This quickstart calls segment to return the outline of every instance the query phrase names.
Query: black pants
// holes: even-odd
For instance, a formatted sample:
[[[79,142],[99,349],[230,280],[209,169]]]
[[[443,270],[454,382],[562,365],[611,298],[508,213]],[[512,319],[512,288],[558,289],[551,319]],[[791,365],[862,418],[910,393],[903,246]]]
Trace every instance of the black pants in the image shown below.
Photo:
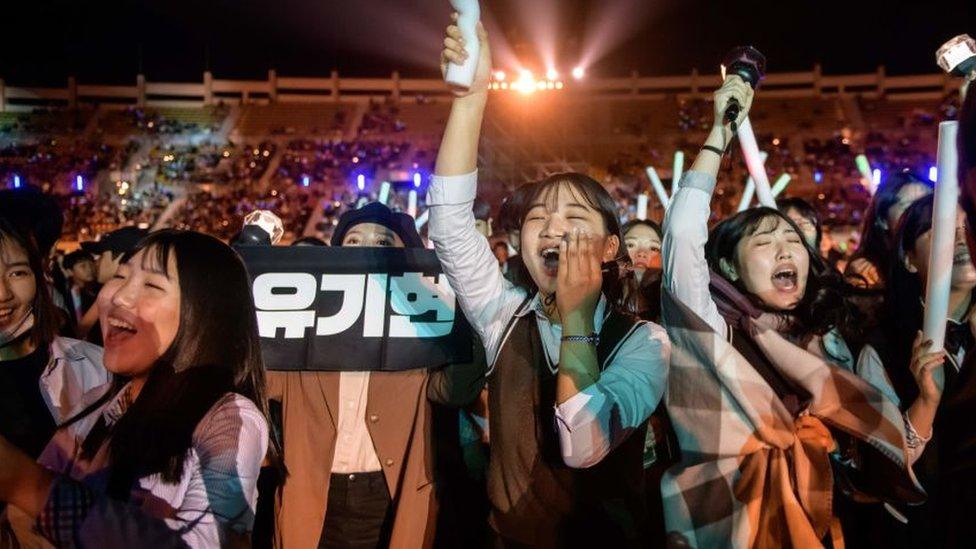
[[[380,472],[331,475],[326,515],[319,544],[319,549],[365,549],[384,548],[389,545],[393,513],[390,495],[385,481],[384,474]]]

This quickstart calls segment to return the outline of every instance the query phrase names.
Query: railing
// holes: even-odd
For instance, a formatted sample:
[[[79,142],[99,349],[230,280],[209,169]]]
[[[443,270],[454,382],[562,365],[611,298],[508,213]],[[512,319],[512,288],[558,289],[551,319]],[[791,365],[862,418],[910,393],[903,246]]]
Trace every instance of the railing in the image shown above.
[[[394,100],[424,98],[436,101],[447,101],[451,96],[441,79],[401,78],[396,71],[388,78],[341,78],[335,71],[327,78],[280,77],[271,69],[266,80],[241,80],[215,79],[208,70],[200,83],[147,82],[143,75],[136,75],[135,86],[80,84],[70,76],[65,88],[8,86],[0,78],[0,111],[28,109],[39,106],[76,106],[82,103],[118,103],[141,106],[206,106],[221,102],[235,104],[281,102],[355,102],[378,98],[390,98]],[[849,94],[897,99],[937,99],[958,88],[962,80],[943,74],[888,76],[882,66],[872,73],[844,75],[823,75],[818,65],[812,71],[768,74],[763,83],[763,94],[768,97],[819,97]],[[695,69],[688,75],[666,76],[641,76],[635,72],[626,78],[593,78],[569,82],[557,93],[602,98],[639,98],[652,99],[670,95],[686,97],[706,96],[721,83],[718,74],[701,75]],[[492,93],[519,93],[514,91],[496,91]]]

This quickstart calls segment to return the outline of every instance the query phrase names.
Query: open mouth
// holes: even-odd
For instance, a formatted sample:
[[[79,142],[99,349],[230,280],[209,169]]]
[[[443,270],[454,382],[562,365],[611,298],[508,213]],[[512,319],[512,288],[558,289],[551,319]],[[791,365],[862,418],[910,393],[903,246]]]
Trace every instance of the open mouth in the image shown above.
[[[559,256],[559,249],[555,247],[550,247],[542,250],[540,254],[543,259],[543,266],[547,276],[554,277],[558,274]]]
[[[107,325],[104,339],[106,344],[110,343],[115,344],[121,343],[136,334],[138,330],[130,323],[119,318],[110,316],[106,320]]]
[[[772,280],[773,285],[778,291],[789,292],[796,290],[798,286],[798,278],[796,268],[792,266],[781,266],[773,273]]]

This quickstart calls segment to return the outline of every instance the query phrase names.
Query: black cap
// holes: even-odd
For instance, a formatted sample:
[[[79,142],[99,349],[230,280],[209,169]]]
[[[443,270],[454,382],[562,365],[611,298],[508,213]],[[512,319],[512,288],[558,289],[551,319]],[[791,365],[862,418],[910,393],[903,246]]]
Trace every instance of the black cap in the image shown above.
[[[88,260],[93,260],[93,256],[89,253],[83,250],[77,250],[65,255],[62,261],[63,268],[70,270],[76,264],[81,261]]]
[[[141,239],[148,235],[150,231],[133,226],[127,226],[103,235],[100,240],[81,243],[81,248],[85,251],[91,254],[96,255],[109,251],[117,254],[122,254],[127,253],[133,250]]]
[[[331,246],[341,246],[345,235],[353,226],[364,223],[374,223],[386,227],[398,235],[407,248],[423,248],[424,244],[416,229],[414,218],[404,213],[396,212],[379,202],[372,202],[358,209],[347,211],[341,216],[331,238]]]

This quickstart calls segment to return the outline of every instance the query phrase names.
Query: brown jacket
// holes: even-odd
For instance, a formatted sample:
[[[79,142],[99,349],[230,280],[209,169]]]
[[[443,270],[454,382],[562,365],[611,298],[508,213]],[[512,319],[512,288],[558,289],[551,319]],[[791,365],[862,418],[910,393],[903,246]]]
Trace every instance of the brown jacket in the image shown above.
[[[287,371],[268,372],[269,398],[282,401],[284,459],[289,475],[276,502],[275,545],[280,548],[295,549],[317,548],[326,511],[331,469],[336,440],[336,424],[338,416],[339,372]],[[426,394],[429,377],[425,369],[402,372],[372,372],[369,379],[367,411],[367,426],[386,479],[395,507],[390,548],[412,549],[431,546],[433,539],[436,511],[430,450],[430,407]]]

